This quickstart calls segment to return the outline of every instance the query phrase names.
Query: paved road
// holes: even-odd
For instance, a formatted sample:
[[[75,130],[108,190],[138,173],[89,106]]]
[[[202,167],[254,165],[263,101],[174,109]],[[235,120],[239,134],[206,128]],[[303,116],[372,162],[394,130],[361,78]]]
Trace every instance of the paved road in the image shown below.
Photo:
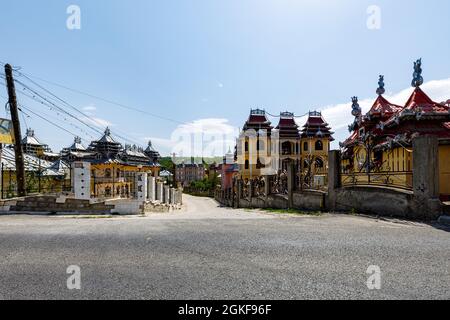
[[[147,217],[100,219],[76,219],[64,217],[22,216],[0,216],[0,299],[107,299],[111,298],[156,299],[395,299],[450,299],[450,232],[430,226],[414,223],[394,223],[361,217],[329,215],[318,217],[300,217],[221,208],[212,200],[185,196],[187,207],[180,212],[169,214],[157,214]],[[366,270],[371,264],[381,267],[381,290],[369,290],[366,285],[367,277]],[[78,265],[81,269],[81,290],[68,290],[66,268],[70,265]]]

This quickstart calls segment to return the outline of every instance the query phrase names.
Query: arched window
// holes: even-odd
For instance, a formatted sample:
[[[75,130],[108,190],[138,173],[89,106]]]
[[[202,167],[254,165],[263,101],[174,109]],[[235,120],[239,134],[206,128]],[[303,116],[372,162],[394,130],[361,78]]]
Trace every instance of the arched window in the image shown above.
[[[317,140],[319,141],[316,141],[315,146],[315,150],[320,151],[324,150],[323,149],[323,144],[321,140]]]
[[[308,143],[309,142],[304,142],[303,145],[303,149],[304,151],[308,151],[309,150]]]
[[[245,143],[245,152],[248,152],[249,150],[249,145],[247,141]]]
[[[105,178],[111,178],[111,169],[105,169]]]

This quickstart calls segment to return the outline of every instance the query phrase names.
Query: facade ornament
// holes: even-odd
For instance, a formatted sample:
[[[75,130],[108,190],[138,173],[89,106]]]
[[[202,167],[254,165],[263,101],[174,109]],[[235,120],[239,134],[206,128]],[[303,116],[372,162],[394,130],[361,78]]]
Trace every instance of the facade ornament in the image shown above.
[[[423,114],[422,110],[421,109],[417,109],[419,110],[416,110],[416,119],[419,120],[422,118]]]
[[[386,92],[385,91],[384,75],[380,75],[379,78],[378,84],[379,86],[376,92],[378,95],[382,95]]]
[[[424,80],[422,76],[422,59],[418,59],[415,63],[414,61],[414,70],[412,83],[412,87],[416,87],[416,88],[420,87],[423,83]]]

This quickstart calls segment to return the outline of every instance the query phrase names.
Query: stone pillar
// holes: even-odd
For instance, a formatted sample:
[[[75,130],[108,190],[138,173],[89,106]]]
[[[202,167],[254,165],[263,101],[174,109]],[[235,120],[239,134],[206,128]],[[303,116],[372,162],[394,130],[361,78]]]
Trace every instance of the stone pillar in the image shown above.
[[[147,173],[142,172],[138,172],[135,177],[136,195],[135,195],[137,200],[141,201],[145,201],[147,194]]]
[[[334,150],[329,152],[328,161],[328,203],[325,203],[325,207],[332,211],[336,210],[336,197],[337,191],[341,186],[341,154],[339,150]]]
[[[170,187],[166,185],[164,187],[164,203],[166,204],[170,204]]]
[[[156,178],[152,176],[149,173],[148,179],[147,196],[147,200],[150,201],[155,201],[156,199]]]
[[[265,176],[264,177],[264,192],[266,196],[266,199],[270,194],[270,182],[271,176],[267,175]]]
[[[293,208],[293,197],[295,182],[295,171],[294,164],[291,160],[288,165],[287,175],[288,181],[287,180],[288,188],[288,208],[291,209]]]
[[[170,203],[171,205],[175,205],[176,204],[175,195],[175,190],[174,188],[170,188]]]
[[[238,179],[240,180],[237,180],[237,189],[236,206],[234,207],[239,208],[240,206],[240,202],[242,195],[242,180]]]
[[[163,190],[164,184],[161,182],[157,182],[156,187],[156,200],[161,201],[159,202],[164,202],[164,188]]]
[[[434,136],[422,136],[414,139],[413,142],[413,180],[414,204],[412,210],[416,218],[433,219],[442,214],[442,204],[439,200],[439,171],[438,138]]]

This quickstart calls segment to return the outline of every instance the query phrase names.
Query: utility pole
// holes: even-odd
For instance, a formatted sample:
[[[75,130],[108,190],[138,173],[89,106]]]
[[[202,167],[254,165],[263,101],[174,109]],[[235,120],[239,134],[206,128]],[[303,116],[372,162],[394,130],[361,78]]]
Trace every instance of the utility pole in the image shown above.
[[[15,158],[16,166],[16,173],[18,196],[23,198],[26,194],[25,183],[25,173],[23,152],[21,142],[21,133],[19,117],[18,112],[17,101],[13,76],[12,72],[12,68],[10,64],[5,64],[5,71],[9,100],[9,104],[13,126],[14,132],[14,141]]]

